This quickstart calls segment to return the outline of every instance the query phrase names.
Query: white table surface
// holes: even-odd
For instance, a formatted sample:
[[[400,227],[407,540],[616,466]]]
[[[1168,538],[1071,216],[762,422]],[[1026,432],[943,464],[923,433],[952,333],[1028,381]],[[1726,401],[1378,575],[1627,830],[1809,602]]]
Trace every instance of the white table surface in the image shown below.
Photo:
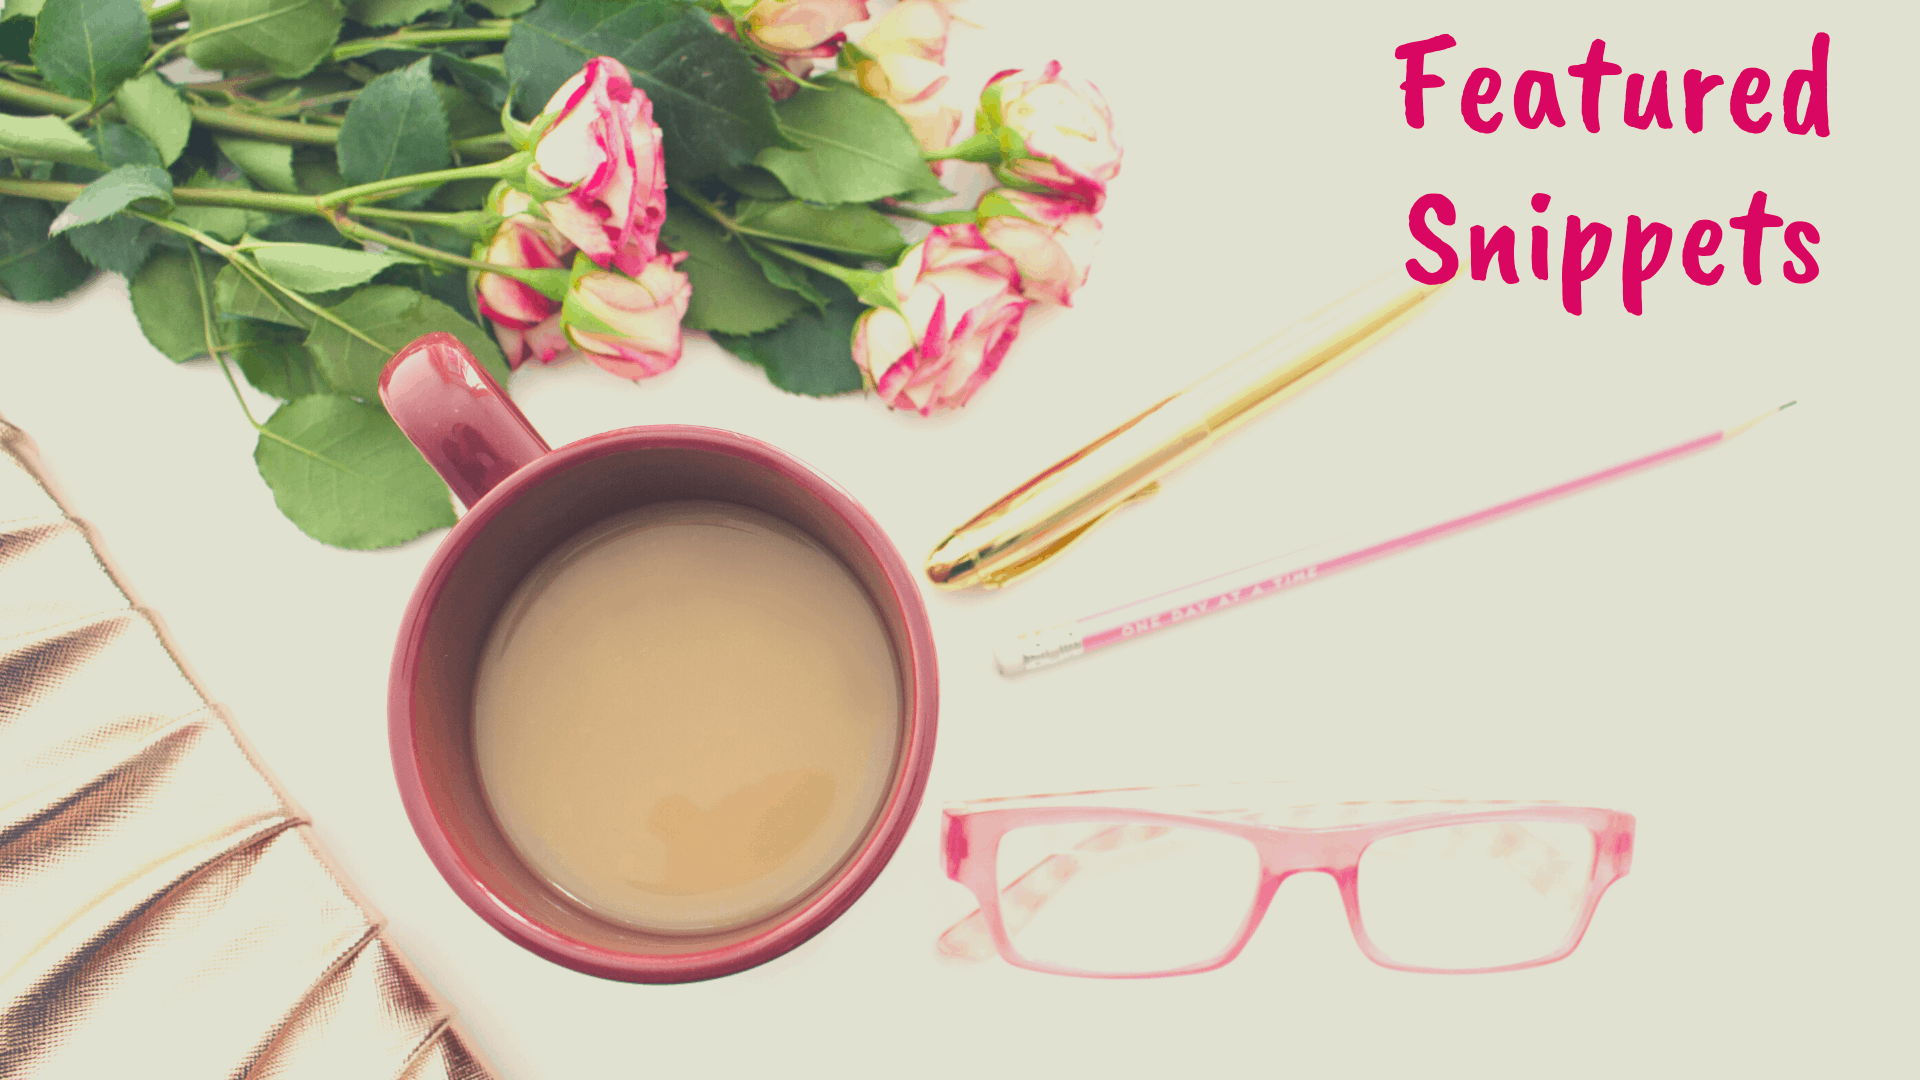
[[[659,987],[602,982],[544,962],[493,933],[444,886],[407,827],[386,757],[384,688],[398,615],[439,534],[378,554],[321,547],[280,517],[251,463],[253,437],[213,367],[169,364],[142,340],[117,277],[49,308],[4,304],[0,412],[33,435],[51,472],[361,888],[508,1077],[828,1075],[1881,1076],[1912,1065],[1915,446],[1913,118],[1905,84],[1914,8],[1890,2],[1822,7],[1649,3],[1553,10],[1523,4],[1217,5],[1177,23],[1148,6],[973,1],[950,57],[960,83],[1055,56],[1107,90],[1128,148],[1092,281],[1073,309],[1035,315],[997,378],[961,414],[927,421],[860,399],[791,398],[703,340],[671,374],[635,386],[580,364],[518,373],[513,395],[554,444],[625,425],[689,421],[740,430],[788,449],[854,491],[915,563],[949,528],[1048,462],[1320,303],[1422,251],[1406,235],[1406,208],[1424,191],[1448,193],[1466,225],[1533,225],[1529,195],[1615,228],[1615,250],[1578,319],[1559,310],[1557,283],[1459,282],[1434,310],[1321,387],[1227,443],[1038,575],[998,595],[928,594],[944,680],[939,749],[923,809],[893,863],[848,915],[805,947],[760,969],[705,984]],[[1329,878],[1289,881],[1244,956],[1212,975],[1141,982],[1084,981],[935,960],[933,938],[972,904],[936,863],[937,807],[952,799],[1209,779],[1424,780],[1465,794],[1586,800],[1638,815],[1638,857],[1568,961],[1508,976],[1430,977],[1377,969],[1352,944]],[[991,671],[991,641],[1359,528],[1459,512],[1740,420],[1793,397],[1800,406],[1713,452],[1307,589],[1016,682]],[[1740,134],[1717,102],[1706,133],[1632,131],[1617,121],[1624,78],[1608,79],[1601,134],[1579,129],[1576,82],[1560,76],[1568,129],[1474,135],[1458,121],[1456,90],[1471,66],[1564,71],[1597,35],[1630,72],[1767,68],[1779,87],[1818,29],[1832,33],[1832,138]],[[1821,276],[1804,287],[1779,281],[1780,233],[1768,240],[1766,285],[1692,286],[1671,258],[1635,319],[1618,304],[1618,246],[1630,212],[1676,224],[1742,213],[1757,188],[1775,212],[1819,226]],[[1448,79],[1422,132],[1402,124],[1394,45],[1447,31],[1462,44],[1428,65]]]

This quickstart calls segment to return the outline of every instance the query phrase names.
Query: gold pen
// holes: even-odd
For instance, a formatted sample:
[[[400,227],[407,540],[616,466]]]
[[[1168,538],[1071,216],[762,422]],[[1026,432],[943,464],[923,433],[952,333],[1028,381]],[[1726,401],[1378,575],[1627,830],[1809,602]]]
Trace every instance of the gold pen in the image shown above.
[[[1025,483],[953,531],[928,557],[926,573],[941,588],[1000,587],[1039,566],[1122,505],[1157,492],[1159,478],[1209,447],[1216,439],[1314,384],[1420,311],[1445,286],[1417,284],[1398,272],[1360,289],[1299,322],[1184,389],[1173,394]]]

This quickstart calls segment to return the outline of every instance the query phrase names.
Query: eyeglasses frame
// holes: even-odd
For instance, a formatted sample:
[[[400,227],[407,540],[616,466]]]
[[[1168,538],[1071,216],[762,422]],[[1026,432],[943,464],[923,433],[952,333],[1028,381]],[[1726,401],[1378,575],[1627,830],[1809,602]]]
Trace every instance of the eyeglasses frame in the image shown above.
[[[1351,932],[1364,955],[1380,966],[1399,971],[1436,974],[1482,974],[1526,969],[1565,959],[1583,939],[1599,901],[1609,887],[1630,870],[1635,826],[1633,815],[1608,809],[1548,803],[1528,803],[1490,810],[1427,813],[1363,824],[1309,828],[1131,808],[1073,804],[995,808],[965,804],[944,809],[943,850],[946,875],[975,894],[999,955],[1010,964],[1035,971],[1092,978],[1158,978],[1212,971],[1234,960],[1252,938],[1281,883],[1298,873],[1319,872],[1333,876],[1342,898]],[[1260,876],[1249,913],[1231,943],[1217,956],[1191,965],[1151,972],[1106,972],[1067,967],[1025,957],[1013,943],[1001,916],[997,861],[999,841],[1016,828],[1077,824],[1150,825],[1217,832],[1248,840],[1260,857]],[[1565,939],[1552,952],[1531,960],[1482,968],[1437,968],[1397,962],[1374,945],[1363,926],[1358,895],[1358,865],[1367,847],[1385,838],[1439,827],[1514,821],[1585,825],[1595,838],[1593,859],[1578,916]]]

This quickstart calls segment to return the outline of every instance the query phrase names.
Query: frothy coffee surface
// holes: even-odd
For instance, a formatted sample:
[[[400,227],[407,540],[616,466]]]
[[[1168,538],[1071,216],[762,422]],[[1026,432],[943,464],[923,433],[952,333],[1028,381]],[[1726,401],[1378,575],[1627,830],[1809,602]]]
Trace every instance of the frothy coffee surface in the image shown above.
[[[690,932],[734,926],[771,913],[803,894],[837,866],[861,837],[885,794],[898,741],[900,686],[885,631],[868,597],[845,567],[802,531],[766,513],[726,502],[688,501],[652,505],[603,520],[547,556],[511,594],[485,644],[475,691],[475,746],[480,777],[503,831],[530,867],[589,909],[652,930]]]

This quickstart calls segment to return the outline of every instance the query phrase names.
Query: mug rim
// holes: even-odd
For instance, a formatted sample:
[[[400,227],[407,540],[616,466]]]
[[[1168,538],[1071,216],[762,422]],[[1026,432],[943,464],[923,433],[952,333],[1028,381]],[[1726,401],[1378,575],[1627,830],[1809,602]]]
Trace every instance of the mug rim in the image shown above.
[[[507,938],[550,961],[587,974],[619,981],[669,983],[710,979],[756,966],[798,947],[834,921],[867,890],[897,850],[921,802],[931,764],[937,724],[938,672],[930,623],[917,581],[877,522],[845,489],[783,450],[752,437],[721,429],[691,425],[648,425],[602,432],[550,450],[509,475],[473,505],[435,549],[407,604],[390,670],[388,697],[389,748],[401,798],[413,831],[441,876],[468,907]],[[913,681],[907,701],[912,720],[902,742],[900,774],[864,843],[835,872],[828,887],[761,932],[719,947],[671,956],[625,952],[579,940],[533,918],[492,890],[452,844],[438,808],[429,797],[414,739],[413,692],[429,620],[451,576],[474,541],[502,511],[535,486],[572,467],[637,445],[648,448],[705,450],[747,460],[799,485],[850,527],[874,557],[889,585],[906,631],[907,656],[900,658],[904,675]]]

